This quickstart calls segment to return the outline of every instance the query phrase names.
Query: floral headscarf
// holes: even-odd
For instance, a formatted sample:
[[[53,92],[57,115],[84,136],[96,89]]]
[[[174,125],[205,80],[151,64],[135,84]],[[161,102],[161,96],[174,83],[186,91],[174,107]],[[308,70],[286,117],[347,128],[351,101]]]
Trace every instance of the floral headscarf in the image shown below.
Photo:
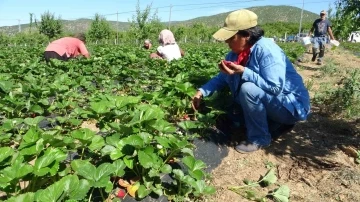
[[[172,44],[176,43],[175,38],[173,34],[170,30],[165,29],[161,31],[159,35],[159,43],[164,46],[165,45]]]

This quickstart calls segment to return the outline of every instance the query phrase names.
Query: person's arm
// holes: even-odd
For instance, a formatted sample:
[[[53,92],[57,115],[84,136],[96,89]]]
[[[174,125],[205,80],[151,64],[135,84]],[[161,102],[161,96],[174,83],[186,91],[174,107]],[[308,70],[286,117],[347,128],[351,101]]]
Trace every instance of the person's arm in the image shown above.
[[[164,55],[162,50],[162,46],[159,46],[157,49],[157,50],[156,54],[160,57],[164,59]]]
[[[331,41],[332,40],[336,40],[335,39],[333,35],[333,33],[331,27],[328,27],[328,32],[330,36]]]
[[[223,73],[219,73],[216,77],[213,78],[204,85],[198,89],[196,93],[193,97],[192,102],[192,108],[196,111],[198,108],[203,97],[205,97],[211,94],[217,90],[219,90],[225,86],[226,85],[225,76]]]
[[[335,39],[333,35],[333,33],[331,27],[331,23],[332,22],[328,21],[328,25],[327,30],[330,36],[331,41],[332,40],[336,40]]]
[[[259,74],[251,69],[246,67],[242,75],[242,79],[248,82],[252,82],[253,83],[265,91],[274,95],[279,95],[282,91],[284,87],[285,83],[286,67],[286,57],[279,51],[268,53],[264,56],[258,58]]]
[[[308,37],[309,35],[310,37],[313,32],[314,31],[314,27],[312,27],[309,32],[308,35]]]
[[[84,57],[89,58],[90,58],[90,55],[84,43],[82,41],[79,46],[79,51]]]
[[[221,73],[218,74],[218,75],[214,77],[204,85],[202,86],[198,89],[203,97],[207,97],[208,96],[214,92],[220,90],[227,84],[225,80],[225,74]]]

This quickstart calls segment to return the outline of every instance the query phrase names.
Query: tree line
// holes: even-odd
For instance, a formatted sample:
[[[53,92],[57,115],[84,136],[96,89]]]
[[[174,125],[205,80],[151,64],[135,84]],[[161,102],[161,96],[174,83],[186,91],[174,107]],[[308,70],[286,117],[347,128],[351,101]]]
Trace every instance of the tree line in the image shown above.
[[[106,43],[110,44],[133,43],[142,44],[143,40],[148,39],[157,42],[159,32],[163,29],[167,28],[165,24],[161,22],[157,15],[156,11],[151,14],[151,5],[149,5],[143,10],[141,10],[138,2],[136,8],[136,12],[133,16],[130,22],[130,28],[125,31],[118,31],[114,30],[104,16],[96,14],[89,28],[86,33],[88,43]],[[0,33],[0,44],[43,44],[60,37],[73,35],[70,33],[66,33],[60,17],[56,18],[55,14],[48,12],[42,13],[40,22],[33,21],[33,14],[30,13],[30,26],[28,32],[23,32],[10,36]],[[329,8],[329,17],[333,24],[334,35],[338,39],[346,39],[350,32],[360,29],[360,23],[359,15],[360,11],[360,1],[342,0],[337,0],[335,10]],[[207,25],[203,23],[195,23],[189,26],[181,25],[177,25],[170,27],[178,42],[193,42],[197,43],[213,41],[212,35],[219,27]],[[265,32],[265,36],[270,37],[283,38],[285,33],[292,35],[297,34],[299,30],[299,23],[274,22],[261,25]],[[303,23],[301,32],[307,32],[311,27],[312,23]]]

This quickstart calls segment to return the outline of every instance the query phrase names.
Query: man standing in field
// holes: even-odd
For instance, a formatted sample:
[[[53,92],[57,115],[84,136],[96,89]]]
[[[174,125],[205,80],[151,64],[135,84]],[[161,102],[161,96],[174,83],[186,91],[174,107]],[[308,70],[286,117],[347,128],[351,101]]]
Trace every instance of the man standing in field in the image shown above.
[[[325,50],[325,46],[327,42],[327,32],[330,36],[330,40],[335,40],[332,31],[331,27],[331,23],[330,21],[326,19],[326,10],[325,12],[324,10],[320,12],[320,18],[315,20],[312,26],[308,35],[311,36],[312,32],[315,30],[314,34],[313,47],[312,49],[313,53],[312,61],[314,62],[318,55],[317,64],[320,65],[322,64],[322,59],[324,56]]]

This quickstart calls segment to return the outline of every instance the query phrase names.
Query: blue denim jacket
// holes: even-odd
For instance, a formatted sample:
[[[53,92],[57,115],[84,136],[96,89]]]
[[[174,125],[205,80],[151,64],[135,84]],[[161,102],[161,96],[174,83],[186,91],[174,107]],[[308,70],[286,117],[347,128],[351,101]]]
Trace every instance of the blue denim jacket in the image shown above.
[[[287,98],[282,101],[284,107],[292,113],[294,117],[300,120],[305,120],[310,112],[310,100],[308,91],[305,87],[301,76],[297,73],[292,64],[283,51],[278,45],[269,39],[263,37],[251,47],[249,59],[245,67],[245,70],[242,75],[228,75],[221,72],[200,88],[199,89],[204,97],[205,97],[222,88],[228,85],[235,99],[238,88],[238,86],[245,82],[252,82],[269,94],[275,96],[282,94]],[[238,55],[233,52],[229,52],[226,57],[226,61],[237,61]]]

